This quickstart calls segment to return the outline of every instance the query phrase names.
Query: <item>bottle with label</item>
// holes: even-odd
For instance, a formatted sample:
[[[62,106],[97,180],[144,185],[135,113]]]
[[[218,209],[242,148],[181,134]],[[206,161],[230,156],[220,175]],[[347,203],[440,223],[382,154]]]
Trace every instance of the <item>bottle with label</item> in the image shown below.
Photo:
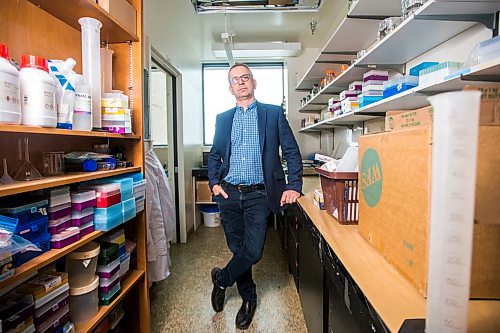
[[[57,92],[56,96],[57,112],[58,113],[57,128],[72,129],[72,124],[75,95],[75,87],[76,73],[72,70],[76,64],[76,60],[69,58],[64,61],[60,60],[49,60],[49,74],[55,79]]]
[[[75,94],[75,98],[73,118],[73,130],[90,131],[92,130],[92,105],[91,90],[89,86],[85,82],[83,75],[77,75],[76,81]]]
[[[32,55],[23,55],[21,59],[21,69],[19,77],[20,79],[21,97],[22,125],[49,127],[56,127],[57,123],[56,86],[55,79],[48,74],[48,64],[45,58]]]
[[[19,72],[9,61],[9,56],[7,46],[0,44],[0,123],[15,124],[21,124],[21,107],[20,102],[19,79]]]

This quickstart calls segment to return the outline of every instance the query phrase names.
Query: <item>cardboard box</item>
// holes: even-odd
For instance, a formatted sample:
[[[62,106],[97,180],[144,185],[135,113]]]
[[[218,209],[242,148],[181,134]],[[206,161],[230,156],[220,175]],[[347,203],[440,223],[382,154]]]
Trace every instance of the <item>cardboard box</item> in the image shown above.
[[[373,120],[368,120],[364,122],[364,129],[363,133],[364,135],[380,133],[385,131],[385,119],[386,118],[382,117],[381,118],[371,119]]]
[[[200,180],[196,182],[196,201],[199,202],[212,202],[212,194],[210,188],[209,190],[208,180],[204,181]]]
[[[431,126],[433,117],[431,112],[433,112],[432,107],[428,106],[423,108],[400,113],[400,111],[393,112],[389,112],[386,114],[385,129],[386,132],[391,131],[403,130],[406,129],[424,126]]]
[[[422,127],[409,130],[389,132],[359,137],[360,182],[359,203],[359,232],[366,239],[406,278],[425,296],[427,291],[428,239],[428,228],[430,217],[431,162],[432,133],[431,127]],[[491,224],[475,224],[474,231],[473,259],[472,263],[471,298],[500,298],[500,231],[500,225]],[[493,170],[494,163],[498,167],[498,157],[500,153],[500,127],[480,127],[478,159],[477,193],[494,178],[498,187],[498,178]],[[478,198],[484,198],[490,195],[489,202],[498,206],[498,195],[491,193],[477,194]],[[490,209],[482,203],[476,205],[476,209]]]
[[[479,90],[482,92],[481,99],[481,103],[480,118],[479,122],[481,126],[500,126],[500,85],[490,85],[468,86],[465,87],[464,90]]]

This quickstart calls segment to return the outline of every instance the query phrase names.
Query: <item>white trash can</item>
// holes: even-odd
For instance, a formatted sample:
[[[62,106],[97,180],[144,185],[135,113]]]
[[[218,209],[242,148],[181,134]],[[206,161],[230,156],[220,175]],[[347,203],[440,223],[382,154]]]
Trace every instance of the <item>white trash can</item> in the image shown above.
[[[217,227],[221,225],[220,214],[220,212],[217,206],[211,206],[213,205],[209,206],[205,206],[200,209],[203,214],[203,217],[204,225],[208,227]]]

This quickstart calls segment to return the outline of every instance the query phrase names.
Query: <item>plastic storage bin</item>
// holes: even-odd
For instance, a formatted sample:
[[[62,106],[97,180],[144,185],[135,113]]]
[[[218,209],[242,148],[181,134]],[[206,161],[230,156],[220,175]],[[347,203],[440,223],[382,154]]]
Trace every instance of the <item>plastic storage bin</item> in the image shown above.
[[[95,242],[91,242],[84,245],[66,256],[66,270],[68,274],[69,283],[71,288],[81,288],[87,286],[92,283],[95,277],[99,252],[100,252],[100,245]]]
[[[97,268],[97,273],[100,278],[109,279],[115,275],[116,273],[120,271],[120,259],[118,258],[106,265],[98,265]]]
[[[109,183],[105,184],[89,184],[82,187],[86,189],[91,189],[95,190],[96,194],[96,208],[106,208],[114,205],[120,202],[121,200],[120,188],[120,184],[116,183]]]
[[[94,220],[95,229],[97,230],[108,231],[114,228],[119,225],[123,222],[123,215],[122,206],[121,202],[108,208],[99,208],[95,209]]]
[[[117,298],[120,293],[121,289],[120,283],[118,282],[110,291],[109,293],[103,294],[99,293],[99,304],[104,306],[108,306],[109,305]]]
[[[48,216],[50,220],[55,220],[63,217],[68,216],[71,214],[71,202],[68,202],[61,205],[56,206],[47,208]]]
[[[447,61],[420,71],[419,76],[419,85],[423,86],[427,86],[432,85],[445,80],[445,77],[458,71],[463,67],[463,63],[457,62]]]
[[[0,319],[2,332],[8,332],[11,330],[15,330],[17,326],[25,321],[34,315],[34,301],[32,295],[23,295],[18,293],[14,291],[2,297],[2,301],[0,305]]]
[[[62,205],[71,202],[70,192],[69,191],[69,187],[65,187],[67,188],[63,188],[56,190],[49,191],[49,207],[53,207]]]
[[[36,326],[36,332],[45,333],[52,333],[57,332],[57,333],[61,332],[61,328],[70,320],[69,306],[66,305],[57,311],[54,315],[38,326]]]
[[[360,108],[379,101],[383,99],[383,96],[361,96],[359,100],[359,106]]]
[[[1,271],[0,278],[0,282],[9,278],[13,275],[15,270],[14,269],[13,256],[8,253],[2,253],[4,254],[0,254],[0,273]]]
[[[136,214],[144,210],[145,206],[145,200],[144,199],[136,201]]]
[[[47,233],[32,241],[33,244],[38,247],[42,251],[21,251],[14,255],[13,260],[15,268],[19,267],[30,260],[50,250],[51,246],[50,241],[51,235]]]
[[[101,249],[98,260],[98,265],[109,265],[110,263],[114,263],[119,257],[119,245],[117,244],[105,242],[100,242],[101,248]]]
[[[72,192],[71,195],[71,199],[72,209],[77,211],[81,211],[88,208],[95,207],[97,203],[96,200],[96,194],[94,190],[89,190],[85,191],[80,191]]]
[[[124,231],[125,230],[122,229],[118,230],[112,234],[103,236],[99,239],[101,240],[108,243],[112,243],[122,245],[120,244],[125,244],[126,240]]]
[[[19,293],[32,295],[35,301],[35,310],[43,306],[69,289],[68,278],[67,273],[63,272],[48,271],[49,272],[40,273],[28,282],[23,284],[17,289]]]
[[[18,225],[14,233],[29,241],[36,240],[43,236],[48,234],[48,220],[47,216],[42,216],[34,219],[29,222],[22,225]]]
[[[137,172],[137,173],[128,174],[126,175],[133,178],[133,182],[135,183],[140,181],[144,179],[144,177],[142,173],[141,172]]]
[[[99,277],[95,276],[90,284],[86,286],[79,288],[70,288],[70,294],[69,301],[70,315],[74,323],[86,322],[95,316],[98,312],[99,308],[98,290],[99,282]]]
[[[121,278],[129,271],[130,267],[130,258],[131,258],[129,253],[124,253],[120,258],[120,278]]]
[[[95,211],[93,207],[92,207],[79,211],[75,211],[75,210],[71,212],[71,222],[72,226],[79,226],[87,224],[93,221],[94,219],[94,213]]]
[[[28,223],[30,221],[38,218],[47,215],[48,199],[27,199],[19,201],[11,202],[3,204],[0,208],[0,214],[3,215],[15,218],[19,220],[18,224],[21,225]]]
[[[54,315],[61,309],[68,305],[69,297],[69,293],[70,292],[66,291],[46,304],[35,311],[34,316],[34,322],[37,327]]]
[[[123,223],[124,223],[132,219],[136,216],[136,211],[135,198],[132,196],[131,198],[124,201],[122,201],[122,203]]]
[[[119,283],[120,279],[120,270],[118,270],[112,277],[108,279],[104,278],[99,278],[99,294],[103,294],[101,295],[107,294]]]
[[[208,205],[210,206],[204,206],[200,209],[203,215],[203,221],[205,226],[210,227],[217,227],[221,225],[220,215],[220,211],[218,207],[216,206]]]
[[[55,234],[59,233],[68,228],[71,227],[71,218],[70,216],[66,216],[59,219],[51,221],[49,221],[48,226],[48,230],[50,234]]]
[[[70,227],[62,232],[51,236],[51,247],[57,249],[63,248],[80,240],[80,231],[78,227]]]
[[[417,76],[405,75],[407,76],[402,76],[388,81],[383,85],[384,89],[384,98],[386,98],[416,87],[419,83],[419,77]]]
[[[134,182],[132,177],[121,177],[117,178],[108,179],[106,180],[113,182],[111,183],[116,183],[120,184],[121,200],[124,201],[133,198],[133,194]]]
[[[91,233],[95,230],[93,221],[83,225],[79,226],[80,234],[80,238],[81,238]]]
[[[337,220],[341,224],[358,224],[358,172],[329,172],[316,167],[316,172],[321,175],[320,177],[322,190],[324,195],[325,210]]]
[[[364,82],[372,80],[383,81],[387,81],[388,79],[388,71],[372,70],[363,75],[363,80]]]

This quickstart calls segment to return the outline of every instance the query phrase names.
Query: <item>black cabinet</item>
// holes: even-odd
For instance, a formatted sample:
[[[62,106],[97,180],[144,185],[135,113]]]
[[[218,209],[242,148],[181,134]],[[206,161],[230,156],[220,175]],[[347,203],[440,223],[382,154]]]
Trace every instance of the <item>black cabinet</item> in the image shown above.
[[[289,271],[292,275],[297,289],[299,289],[299,231],[302,227],[303,213],[297,205],[292,205],[287,208],[285,212],[285,231],[286,247],[288,262]]]

